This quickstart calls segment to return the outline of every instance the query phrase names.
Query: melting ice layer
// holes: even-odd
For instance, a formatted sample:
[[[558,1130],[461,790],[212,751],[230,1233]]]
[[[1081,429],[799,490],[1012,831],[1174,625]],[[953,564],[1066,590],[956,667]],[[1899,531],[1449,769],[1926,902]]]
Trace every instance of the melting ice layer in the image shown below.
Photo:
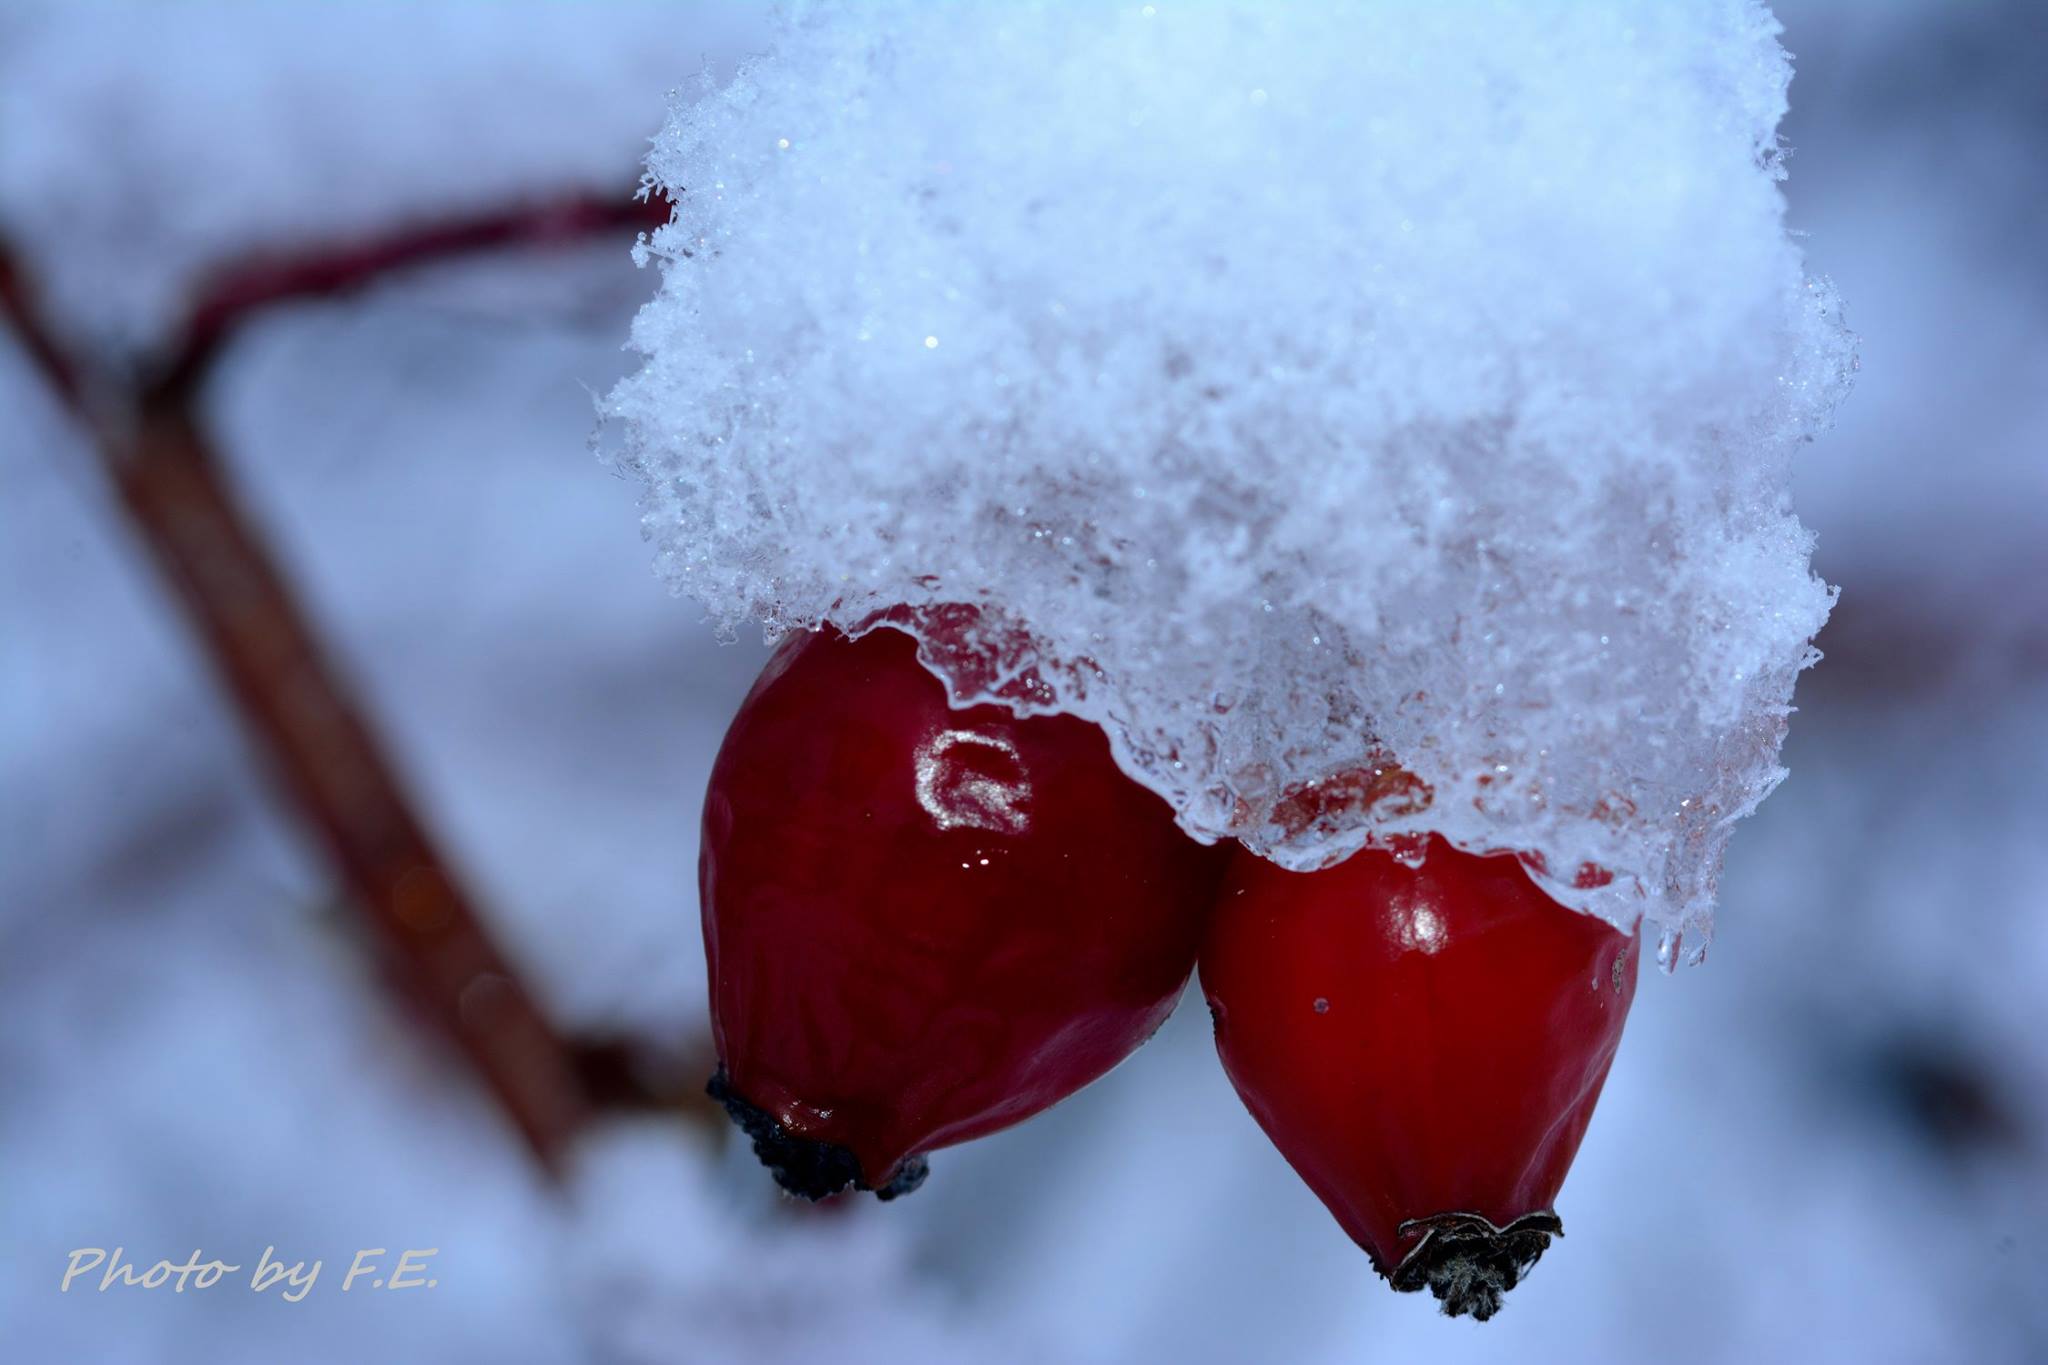
[[[1827,424],[1853,363],[1835,303],[1785,233],[1777,135],[1790,65],[1760,4],[1573,4],[808,6],[732,84],[679,103],[650,155],[650,179],[678,199],[676,218],[642,249],[663,275],[632,336],[645,362],[606,402],[624,462],[646,479],[645,522],[666,577],[728,625],[858,627],[880,609],[910,603],[931,664],[960,698],[1085,715],[1106,727],[1123,768],[1176,805],[1185,826],[1304,868],[1434,829],[1467,849],[1521,851],[1559,898],[1627,926],[1641,914],[1703,948],[1728,831],[1773,785],[1794,680],[1832,603],[1787,496],[1791,454]]]

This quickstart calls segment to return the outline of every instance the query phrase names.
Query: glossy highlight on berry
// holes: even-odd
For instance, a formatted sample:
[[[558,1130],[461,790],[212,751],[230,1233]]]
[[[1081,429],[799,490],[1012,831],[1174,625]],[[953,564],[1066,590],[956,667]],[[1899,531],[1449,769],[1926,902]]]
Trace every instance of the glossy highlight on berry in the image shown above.
[[[1130,1054],[1166,1019],[1188,978],[1227,852],[1186,837],[1164,802],[1120,773],[1098,728],[1069,716],[1018,717],[999,705],[953,709],[907,633],[883,624],[854,639],[829,629],[795,636],[772,658],[733,722],[715,764],[705,805],[700,882],[719,1071],[710,1086],[786,1191],[817,1199],[851,1186],[894,1198],[922,1182],[925,1153],[1015,1124],[1072,1093]],[[972,623],[971,608],[942,617]]]

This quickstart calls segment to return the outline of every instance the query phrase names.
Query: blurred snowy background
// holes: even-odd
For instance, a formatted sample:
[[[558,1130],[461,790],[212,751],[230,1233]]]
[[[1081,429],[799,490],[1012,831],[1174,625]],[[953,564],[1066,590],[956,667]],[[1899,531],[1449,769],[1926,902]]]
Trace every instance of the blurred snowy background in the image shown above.
[[[1490,1325],[1439,1320],[1426,1300],[1389,1295],[1234,1100],[1195,1008],[1103,1083],[1020,1129],[941,1156],[915,1199],[816,1214],[779,1203],[746,1152],[697,1121],[650,1116],[604,1124],[560,1192],[548,1186],[460,1062],[393,1004],[320,857],[302,838],[82,437],[9,341],[0,345],[0,1357],[10,1361],[603,1361],[2040,1360],[2048,1357],[2048,838],[2048,13],[2030,0],[1786,0],[1777,7],[1798,65],[1789,124],[1792,218],[1861,334],[1861,386],[1800,470],[1799,505],[1843,594],[1784,751],[1793,778],[1735,837],[1714,953],[1704,967],[1646,980],[1608,1091],[1560,1205],[1570,1233]],[[573,248],[501,253],[396,277],[360,296],[268,311],[225,352],[203,399],[237,486],[511,957],[565,1031],[688,1048],[704,1024],[693,878],[697,803],[717,735],[763,657],[756,642],[721,645],[656,584],[633,526],[633,492],[586,454],[593,400],[623,372],[626,323],[655,282],[629,265],[626,232]],[[141,344],[203,258],[547,189],[628,185],[672,83],[745,48],[753,19],[740,6],[72,6],[17,0],[0,7],[0,227],[83,348]],[[72,1247],[121,1245],[130,1260],[325,1258],[322,1282],[296,1305],[225,1283],[205,1292],[57,1286]],[[439,1247],[432,1291],[338,1292],[355,1249]]]

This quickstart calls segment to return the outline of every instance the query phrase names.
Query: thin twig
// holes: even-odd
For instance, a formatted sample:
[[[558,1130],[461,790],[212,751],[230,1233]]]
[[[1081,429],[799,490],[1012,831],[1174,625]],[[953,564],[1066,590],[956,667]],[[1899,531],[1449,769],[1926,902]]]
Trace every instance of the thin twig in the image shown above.
[[[668,220],[669,201],[652,195],[645,199],[560,198],[402,230],[378,237],[256,257],[216,276],[202,288],[177,345],[162,369],[161,387],[189,388],[203,377],[225,339],[254,312],[285,300],[342,295],[406,268],[496,248],[572,244],[626,228],[651,229]]]
[[[145,393],[127,393],[118,422],[87,402],[88,384],[33,307],[12,255],[0,246],[0,308],[41,373],[81,420],[131,522],[171,584],[244,722],[300,816],[375,929],[398,987],[461,1049],[545,1169],[554,1172],[591,1108],[593,1087],[613,1103],[632,1090],[615,1048],[576,1048],[554,1030],[486,930],[469,897],[451,874],[275,563],[237,504],[197,415],[201,387],[222,344],[253,312],[284,299],[341,294],[401,268],[495,246],[567,242],[661,220],[666,205],[580,199],[398,233],[384,238],[248,264],[221,277],[203,294],[180,341]]]

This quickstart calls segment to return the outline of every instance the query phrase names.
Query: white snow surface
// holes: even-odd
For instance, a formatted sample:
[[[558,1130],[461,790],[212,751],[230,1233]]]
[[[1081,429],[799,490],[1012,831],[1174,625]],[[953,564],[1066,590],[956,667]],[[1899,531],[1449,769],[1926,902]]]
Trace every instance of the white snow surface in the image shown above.
[[[642,249],[663,280],[631,333],[644,362],[605,402],[618,459],[645,478],[644,518],[664,575],[728,628],[861,627],[879,608],[969,603],[980,615],[921,617],[926,660],[963,700],[1080,714],[1103,724],[1126,771],[1170,800],[1196,836],[1233,836],[1296,868],[1432,829],[1468,848],[1522,851],[1560,899],[1627,925],[1644,913],[1691,952],[1704,948],[1729,829],[1775,785],[1792,688],[1832,603],[1788,498],[1792,454],[1826,425],[1852,370],[1851,337],[1785,230],[1778,135],[1790,70],[1769,11],[1751,2],[1516,4],[932,6],[807,4],[780,18],[767,54],[676,104],[647,164],[678,212]]]

